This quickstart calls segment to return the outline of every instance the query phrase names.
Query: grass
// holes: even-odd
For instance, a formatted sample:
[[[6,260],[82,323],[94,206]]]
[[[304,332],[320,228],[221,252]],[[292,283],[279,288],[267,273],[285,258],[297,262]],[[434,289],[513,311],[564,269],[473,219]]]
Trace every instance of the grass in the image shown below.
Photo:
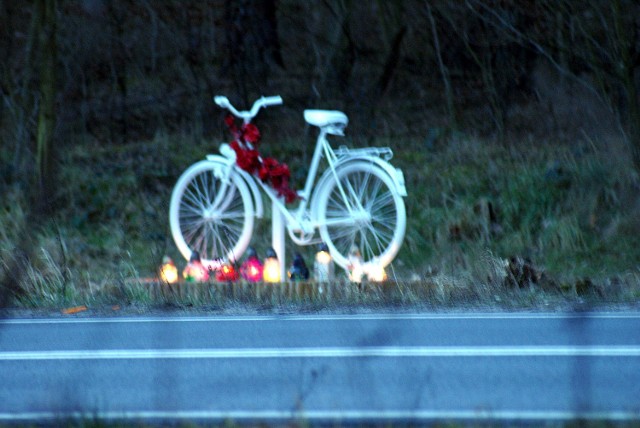
[[[238,284],[229,292],[226,283],[163,288],[134,278],[152,278],[164,254],[183,264],[171,240],[167,221],[168,203],[173,184],[188,165],[212,151],[209,142],[197,141],[187,135],[157,135],[152,141],[105,148],[93,142],[73,144],[61,157],[59,191],[56,195],[56,215],[34,228],[28,221],[28,206],[18,187],[9,188],[0,216],[0,245],[3,279],[16,277],[24,293],[14,296],[11,305],[23,307],[64,307],[76,305],[133,305],[225,308],[242,304],[260,308],[273,308],[285,305],[309,308],[345,306],[400,306],[457,307],[464,306],[533,307],[565,306],[574,302],[636,304],[640,299],[640,249],[635,241],[640,231],[640,202],[637,197],[640,180],[626,160],[612,154],[610,147],[585,140],[572,146],[531,144],[505,145],[459,135],[443,136],[424,144],[418,140],[408,144],[388,143],[395,151],[394,165],[403,168],[409,194],[406,199],[408,223],[405,244],[390,270],[388,283],[359,288],[339,278],[329,294],[320,294],[316,284],[295,285],[307,291],[291,292],[291,285],[263,286],[260,294],[249,284]],[[304,151],[299,145],[284,144],[292,149],[287,153],[270,153],[288,162],[293,171],[304,171]],[[256,226],[252,243],[262,252],[270,240],[269,218]],[[313,248],[296,248],[310,261]],[[356,139],[345,143],[356,146],[366,144]],[[288,241],[289,261],[295,246]],[[386,146],[382,140],[370,145]],[[20,274],[10,271],[19,265]]]

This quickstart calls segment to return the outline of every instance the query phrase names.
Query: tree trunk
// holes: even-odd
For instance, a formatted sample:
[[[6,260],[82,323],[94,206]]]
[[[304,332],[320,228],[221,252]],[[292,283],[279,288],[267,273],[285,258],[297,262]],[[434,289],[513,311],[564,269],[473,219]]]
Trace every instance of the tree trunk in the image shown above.
[[[427,1],[427,12],[429,20],[430,21],[434,47],[437,60],[444,87],[447,112],[449,119],[449,124],[450,128],[455,130],[457,127],[457,119],[451,82],[449,71],[443,60],[438,33],[435,20],[432,11],[431,5]]]
[[[224,26],[227,50],[222,73],[233,80],[241,97],[246,104],[252,101],[250,93],[261,92],[267,86],[271,68],[276,67],[280,68],[284,67],[279,38],[277,23],[277,4],[275,0],[254,1],[250,0],[224,0],[225,13]]]
[[[47,205],[47,200],[52,186],[51,171],[52,145],[56,121],[55,108],[56,82],[55,76],[56,64],[56,9],[55,0],[37,0],[35,6],[35,12],[39,17],[39,28],[38,37],[40,65],[39,74],[40,79],[39,88],[39,107],[36,140],[36,200]]]
[[[638,89],[635,77],[640,54],[636,46],[636,42],[638,30],[633,23],[625,23],[626,13],[619,0],[612,1],[613,20],[615,35],[615,43],[619,51],[618,76],[622,83],[626,104],[626,113],[625,118],[628,125],[628,138],[633,161],[636,170],[640,172],[640,103],[638,99]]]

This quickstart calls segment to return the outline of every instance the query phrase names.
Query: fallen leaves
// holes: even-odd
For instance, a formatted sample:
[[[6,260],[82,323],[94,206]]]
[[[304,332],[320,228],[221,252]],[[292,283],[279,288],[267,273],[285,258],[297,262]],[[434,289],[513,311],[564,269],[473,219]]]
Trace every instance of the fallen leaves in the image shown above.
[[[62,313],[67,315],[74,314],[85,311],[88,309],[86,306],[82,305],[83,306],[78,306],[64,309],[63,308]]]

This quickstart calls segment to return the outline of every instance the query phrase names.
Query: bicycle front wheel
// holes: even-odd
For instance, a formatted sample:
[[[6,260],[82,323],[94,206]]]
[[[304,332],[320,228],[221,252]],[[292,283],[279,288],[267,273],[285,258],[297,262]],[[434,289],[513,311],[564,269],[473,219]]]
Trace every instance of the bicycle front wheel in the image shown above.
[[[233,171],[229,165],[218,161],[205,160],[197,163],[188,168],[178,180],[172,193],[170,205],[170,226],[173,238],[179,251],[186,259],[190,258],[193,251],[198,251],[205,266],[210,266],[218,258],[230,262],[237,261],[246,249],[251,238],[254,220],[253,203],[250,191],[243,178]]]
[[[330,250],[335,262],[344,268],[348,265],[348,253],[354,246],[358,248],[365,263],[374,260],[383,267],[391,263],[398,252],[403,241],[406,227],[406,212],[403,199],[397,191],[393,179],[381,168],[366,162],[353,162],[339,169],[336,173],[337,177],[327,181],[318,194],[318,219],[320,234]]]

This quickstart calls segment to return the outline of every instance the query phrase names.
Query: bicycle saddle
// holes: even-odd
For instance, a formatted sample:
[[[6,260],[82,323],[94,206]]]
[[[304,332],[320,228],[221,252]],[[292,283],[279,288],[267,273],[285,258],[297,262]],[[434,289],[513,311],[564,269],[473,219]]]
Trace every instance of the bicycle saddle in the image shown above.
[[[306,122],[312,125],[320,127],[332,126],[345,127],[348,123],[348,117],[343,112],[332,110],[304,110],[304,117]]]

